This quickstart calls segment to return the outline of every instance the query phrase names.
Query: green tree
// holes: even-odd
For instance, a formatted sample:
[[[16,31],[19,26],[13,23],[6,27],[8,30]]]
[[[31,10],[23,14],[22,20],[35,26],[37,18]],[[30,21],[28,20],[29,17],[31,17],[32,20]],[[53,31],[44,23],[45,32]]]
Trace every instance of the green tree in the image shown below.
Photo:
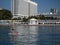
[[[11,12],[11,11],[5,9],[1,9],[3,10],[0,10],[0,20],[10,20],[13,16]]]
[[[45,20],[45,16],[43,15],[39,15],[38,19],[43,20]]]
[[[25,16],[22,20],[23,22],[27,22],[28,20]]]
[[[18,18],[14,18],[11,20],[21,20],[21,18],[19,17]]]

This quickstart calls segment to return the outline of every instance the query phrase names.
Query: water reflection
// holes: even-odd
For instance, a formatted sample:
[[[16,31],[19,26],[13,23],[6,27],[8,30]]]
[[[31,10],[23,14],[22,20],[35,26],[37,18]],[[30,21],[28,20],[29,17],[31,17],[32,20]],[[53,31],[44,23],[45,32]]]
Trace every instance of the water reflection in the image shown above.
[[[14,31],[19,33],[17,34],[16,32],[16,35],[9,35],[7,34],[11,32],[11,27],[9,26],[0,26],[0,44],[3,45],[60,45],[60,26],[55,26],[57,25],[53,26],[47,26],[49,25],[45,26],[25,26],[17,25],[16,24],[15,29]],[[12,40],[11,41],[11,39],[12,39]]]
[[[60,26],[17,26],[16,29],[16,31],[20,33],[15,40],[16,43],[14,44],[21,45],[60,45]]]
[[[36,45],[38,33],[38,26],[29,26],[29,39],[30,45]]]
[[[25,44],[23,45],[36,45],[35,42],[36,44],[37,36],[37,31],[38,27],[34,26],[17,26],[16,29],[16,31],[20,33],[18,37],[17,35],[16,41],[21,42],[16,44],[20,45],[21,43],[21,45]]]

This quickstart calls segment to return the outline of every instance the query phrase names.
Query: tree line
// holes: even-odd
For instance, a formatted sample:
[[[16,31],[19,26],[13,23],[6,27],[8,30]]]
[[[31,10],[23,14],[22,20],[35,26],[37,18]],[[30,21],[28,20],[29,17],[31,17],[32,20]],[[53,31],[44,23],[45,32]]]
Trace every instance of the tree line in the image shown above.
[[[11,12],[12,11],[10,11],[6,9],[1,9],[0,12],[0,20],[11,20],[13,16]]]
[[[34,18],[40,20],[57,20],[59,18],[55,17],[46,17],[43,15],[30,16],[26,18],[27,17],[20,18],[22,17],[14,18],[12,19],[13,15],[12,15],[11,11],[5,9],[1,9],[3,10],[0,10],[0,20],[11,20],[11,19],[14,20],[21,20],[25,22],[32,18]]]
[[[43,15],[39,15],[37,16],[30,16],[26,18],[27,17],[20,18],[22,17],[15,18],[12,20],[20,20],[24,22],[26,22],[30,19],[34,18],[38,20],[57,20],[59,18],[55,17],[46,17]]]

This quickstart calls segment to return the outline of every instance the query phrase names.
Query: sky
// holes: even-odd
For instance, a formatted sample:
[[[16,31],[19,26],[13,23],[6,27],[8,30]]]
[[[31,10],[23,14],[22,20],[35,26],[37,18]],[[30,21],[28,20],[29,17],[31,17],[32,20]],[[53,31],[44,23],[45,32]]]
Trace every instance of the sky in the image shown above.
[[[44,13],[49,13],[51,8],[56,8],[59,13],[60,11],[60,7],[59,3],[60,5],[60,0],[31,0],[37,3],[38,5],[38,12],[39,14]],[[0,8],[2,8],[6,9],[11,10],[11,0],[0,0]]]
[[[60,0],[32,0],[35,1],[37,4],[38,2],[38,13],[49,13],[51,8],[56,8],[59,13],[60,11]]]
[[[2,8],[10,10],[11,8],[11,0],[0,0],[0,8]]]

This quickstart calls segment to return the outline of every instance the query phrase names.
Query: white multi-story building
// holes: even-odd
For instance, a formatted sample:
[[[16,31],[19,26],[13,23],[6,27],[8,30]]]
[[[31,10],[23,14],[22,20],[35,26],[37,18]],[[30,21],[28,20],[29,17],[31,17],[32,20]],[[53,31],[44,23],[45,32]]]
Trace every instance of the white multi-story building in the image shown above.
[[[19,16],[17,17],[21,17],[28,16],[26,17],[30,16],[37,15],[37,3],[34,2],[30,0],[10,0],[12,1],[11,6],[11,10],[14,16],[16,17]]]

